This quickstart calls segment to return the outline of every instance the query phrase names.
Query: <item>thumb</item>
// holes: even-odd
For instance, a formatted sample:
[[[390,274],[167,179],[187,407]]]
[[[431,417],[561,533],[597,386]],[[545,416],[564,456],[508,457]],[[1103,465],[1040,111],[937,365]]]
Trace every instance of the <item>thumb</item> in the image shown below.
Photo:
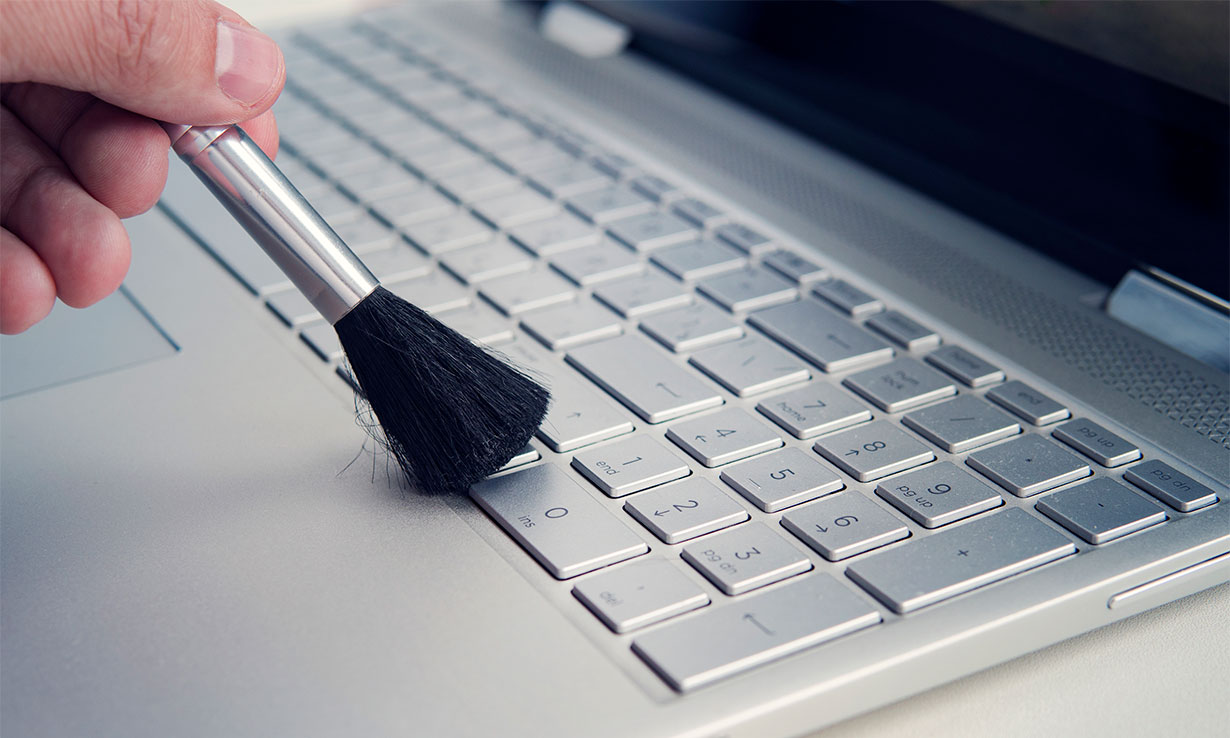
[[[0,82],[37,82],[88,92],[119,107],[160,120],[189,124],[221,124],[249,120],[272,105],[283,85],[285,70],[281,53],[273,40],[251,27],[234,12],[209,0],[104,0],[92,2],[40,2],[20,0],[5,2],[0,30]]]

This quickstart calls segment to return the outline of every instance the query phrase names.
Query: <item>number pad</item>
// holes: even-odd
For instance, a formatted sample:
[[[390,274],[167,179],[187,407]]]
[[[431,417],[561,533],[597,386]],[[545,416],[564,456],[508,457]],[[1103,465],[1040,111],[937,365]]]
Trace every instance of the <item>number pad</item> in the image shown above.
[[[925,528],[937,528],[997,507],[1003,504],[1003,499],[995,490],[949,462],[945,462],[879,484],[875,493]]]
[[[702,478],[692,478],[639,494],[625,504],[625,510],[662,540],[672,545],[743,522],[750,517],[746,510],[712,483]]]
[[[887,412],[898,412],[939,399],[956,394],[956,386],[943,375],[912,358],[902,357],[882,366],[855,374],[845,379],[844,384]]]
[[[573,594],[602,620],[615,633],[625,633],[707,605],[711,601],[701,588],[671,563],[660,559],[648,559],[634,562],[583,580],[573,588]]]
[[[800,508],[783,516],[782,525],[831,562],[849,558],[906,538],[910,535],[907,527],[891,514],[858,492],[848,491]]]
[[[815,445],[815,450],[850,475],[862,482],[872,481],[929,462],[936,456],[920,442],[894,426],[884,421],[875,422],[818,440]]]
[[[811,560],[763,523],[755,522],[683,548],[682,557],[728,595],[738,595],[813,569]]]
[[[841,490],[845,486],[840,477],[817,461],[805,451],[795,448],[787,448],[731,467],[722,472],[721,479],[762,510],[766,512],[775,512]]]
[[[647,436],[637,436],[574,456],[571,464],[610,497],[619,497],[682,478],[691,473],[688,465],[658,442]]]
[[[668,430],[667,437],[707,467],[713,467],[740,460],[783,445],[783,441],[769,428],[746,412],[736,408],[727,408],[711,415],[675,425]]]

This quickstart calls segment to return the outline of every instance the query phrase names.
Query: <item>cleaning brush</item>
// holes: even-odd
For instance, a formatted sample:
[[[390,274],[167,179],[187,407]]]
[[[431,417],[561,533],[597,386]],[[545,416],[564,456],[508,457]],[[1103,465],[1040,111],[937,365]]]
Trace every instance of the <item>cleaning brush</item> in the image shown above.
[[[448,328],[417,307],[387,291],[252,140],[238,126],[191,126],[163,124],[176,151],[337,332],[359,390],[380,424],[384,443],[414,487],[426,493],[460,492],[502,467],[527,443],[545,417],[549,398],[547,390],[529,376]]]

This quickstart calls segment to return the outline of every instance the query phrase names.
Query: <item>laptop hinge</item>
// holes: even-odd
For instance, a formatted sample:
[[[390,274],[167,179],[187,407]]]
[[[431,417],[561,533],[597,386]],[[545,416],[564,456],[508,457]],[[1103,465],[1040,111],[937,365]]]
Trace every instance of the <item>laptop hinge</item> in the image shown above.
[[[1105,304],[1105,311],[1114,318],[1191,357],[1223,372],[1230,372],[1230,304],[1171,275],[1151,268],[1147,271],[1130,270],[1111,293]]]
[[[631,37],[631,29],[596,11],[567,0],[552,0],[543,9],[539,17],[539,31],[545,38],[584,57],[594,58],[618,55],[627,45]]]

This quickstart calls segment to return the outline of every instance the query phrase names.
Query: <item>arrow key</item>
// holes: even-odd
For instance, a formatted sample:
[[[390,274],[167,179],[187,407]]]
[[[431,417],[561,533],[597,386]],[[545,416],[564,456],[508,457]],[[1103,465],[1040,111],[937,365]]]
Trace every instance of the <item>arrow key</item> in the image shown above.
[[[667,437],[707,467],[714,467],[740,460],[782,446],[784,442],[771,428],[745,411],[737,408],[728,408],[704,417],[674,425],[667,432]]]
[[[666,543],[674,544],[744,522],[750,517],[743,507],[708,480],[693,476],[683,481],[667,485],[636,495],[625,504],[624,509]]]

